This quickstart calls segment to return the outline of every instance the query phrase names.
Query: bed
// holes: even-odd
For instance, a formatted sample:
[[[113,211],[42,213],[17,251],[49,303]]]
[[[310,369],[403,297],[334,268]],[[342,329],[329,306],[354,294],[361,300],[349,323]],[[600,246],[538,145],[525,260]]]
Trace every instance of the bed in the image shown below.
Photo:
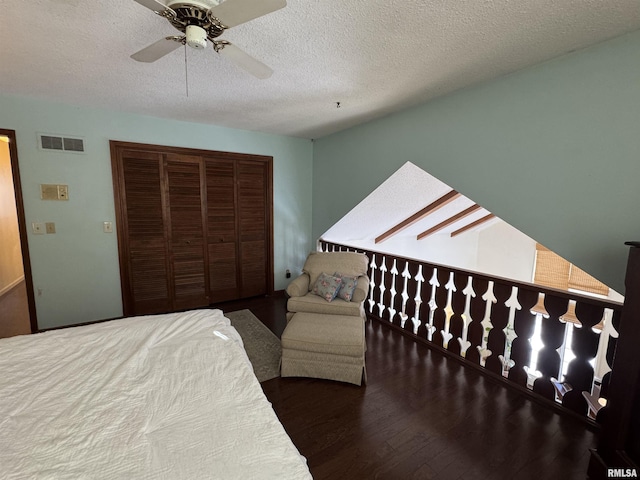
[[[184,313],[138,317],[0,340],[0,469],[3,478],[106,479],[311,479],[306,463],[282,427],[254,375],[238,334],[220,310],[199,310]]]

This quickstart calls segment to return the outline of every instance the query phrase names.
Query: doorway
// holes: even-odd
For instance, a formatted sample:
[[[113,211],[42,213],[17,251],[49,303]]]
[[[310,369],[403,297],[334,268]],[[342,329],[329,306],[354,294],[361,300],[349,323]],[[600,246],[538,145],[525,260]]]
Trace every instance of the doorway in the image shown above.
[[[32,333],[38,331],[27,241],[27,232],[23,206],[15,131],[0,129],[0,338]]]

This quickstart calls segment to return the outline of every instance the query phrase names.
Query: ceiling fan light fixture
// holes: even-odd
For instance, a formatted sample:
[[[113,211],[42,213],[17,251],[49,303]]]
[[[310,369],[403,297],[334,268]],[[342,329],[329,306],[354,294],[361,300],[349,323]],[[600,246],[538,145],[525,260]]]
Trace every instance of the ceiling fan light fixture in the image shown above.
[[[191,47],[195,49],[204,49],[207,44],[207,32],[201,27],[194,25],[188,25],[185,30],[186,38],[186,44]]]
[[[182,44],[201,51],[210,42],[216,52],[227,58],[233,63],[258,78],[263,79],[271,77],[273,70],[237,47],[224,40],[217,40],[227,29],[273,12],[286,6],[286,0],[134,0],[138,3],[164,18],[176,29],[184,34],[184,36],[167,36],[135,53],[130,57],[137,61],[151,63],[174,51]]]

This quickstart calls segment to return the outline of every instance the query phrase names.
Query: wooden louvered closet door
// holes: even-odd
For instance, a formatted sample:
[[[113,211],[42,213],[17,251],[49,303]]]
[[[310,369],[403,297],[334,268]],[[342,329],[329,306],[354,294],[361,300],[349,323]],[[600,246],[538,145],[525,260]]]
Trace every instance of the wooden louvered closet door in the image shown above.
[[[127,239],[127,243],[121,246],[121,255],[127,258],[129,268],[121,272],[123,282],[126,286],[123,290],[123,302],[134,312],[157,313],[171,310],[171,303],[168,272],[168,252],[165,236],[163,213],[163,163],[162,154],[125,150],[121,152],[121,162],[120,193],[125,203],[121,205],[125,222],[118,229]]]
[[[222,159],[206,158],[205,162],[207,191],[207,218],[210,295],[212,302],[217,302],[240,298],[240,273],[237,267],[239,262],[236,205],[235,161],[228,159]]]
[[[264,162],[242,161],[225,158],[206,158],[205,162],[206,170],[208,216],[207,220],[211,302],[216,302],[267,294],[269,290],[269,276],[270,228],[268,224],[270,207],[269,194],[269,164]]]
[[[206,256],[204,194],[205,188],[202,164],[200,157],[178,155],[165,155],[166,203],[165,223],[167,227],[170,256],[170,284],[173,288],[173,309],[179,310],[209,305],[208,290],[208,279],[206,273]]]
[[[111,141],[112,161],[124,312],[126,316],[174,311],[205,306],[217,302],[273,293],[272,174],[272,157],[267,157]]]
[[[238,161],[237,166],[238,198],[239,236],[240,265],[242,282],[241,287],[241,297],[255,296],[267,293],[267,251],[266,246],[268,239],[266,233],[267,229],[265,212],[267,208],[266,187],[265,183],[267,178],[266,165],[261,163]]]

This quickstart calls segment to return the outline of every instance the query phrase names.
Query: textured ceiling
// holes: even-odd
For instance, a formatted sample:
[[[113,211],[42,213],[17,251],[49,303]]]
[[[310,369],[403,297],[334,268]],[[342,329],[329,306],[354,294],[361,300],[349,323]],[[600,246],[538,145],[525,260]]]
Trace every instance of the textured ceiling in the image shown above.
[[[314,139],[479,82],[485,81],[640,28],[640,1],[634,0],[356,0],[327,1],[289,0],[286,8],[228,30],[223,36],[276,71],[268,80],[255,79],[212,51],[187,50],[188,98],[185,79],[185,50],[181,48],[152,64],[137,63],[128,56],[164,36],[177,34],[168,22],[132,0],[2,0],[0,36],[0,92],[48,99],[59,102],[106,108],[148,115]]]

